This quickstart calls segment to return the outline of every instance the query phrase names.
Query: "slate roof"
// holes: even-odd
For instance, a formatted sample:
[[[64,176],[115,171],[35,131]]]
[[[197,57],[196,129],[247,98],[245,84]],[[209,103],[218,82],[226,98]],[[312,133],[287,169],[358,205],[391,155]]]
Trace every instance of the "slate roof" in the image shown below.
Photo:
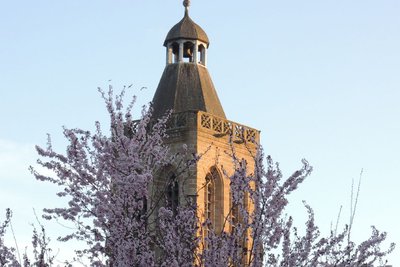
[[[171,28],[171,29],[168,33],[166,38],[164,42],[164,46],[166,46],[168,42],[175,40],[180,39],[199,40],[207,44],[207,48],[209,44],[209,40],[207,35],[203,29],[198,25],[189,17],[188,12],[185,12],[185,16],[184,17],[181,21]]]
[[[168,110],[171,110],[175,113],[187,111],[204,111],[222,118],[226,118],[225,114],[215,89],[211,78],[207,68],[199,64],[191,63],[179,63],[175,64],[170,64],[166,66],[153,99],[153,116],[160,117],[165,114]]]

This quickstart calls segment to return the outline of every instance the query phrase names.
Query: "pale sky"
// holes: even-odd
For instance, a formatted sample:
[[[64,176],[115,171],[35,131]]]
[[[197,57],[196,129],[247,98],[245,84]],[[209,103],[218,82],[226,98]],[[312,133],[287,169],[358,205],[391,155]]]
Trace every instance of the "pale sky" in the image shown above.
[[[335,222],[340,206],[343,205],[341,226],[348,222],[352,179],[358,179],[362,167],[364,171],[353,235],[358,242],[369,237],[371,225],[388,232],[388,241],[400,244],[400,192],[400,0],[337,0],[237,1],[193,0],[190,12],[192,19],[206,31],[211,42],[208,57],[208,67],[228,119],[262,130],[262,145],[288,175],[300,166],[300,160],[305,157],[314,167],[314,172],[292,196],[288,213],[293,214],[296,225],[302,227],[307,215],[300,201],[305,200],[315,209],[317,223],[323,234],[328,234],[331,222]],[[47,132],[52,135],[55,148],[62,151],[66,146],[62,136],[62,126],[93,129],[95,120],[103,121],[106,130],[107,117],[104,106],[97,91],[98,86],[105,88],[110,82],[118,90],[124,85],[134,84],[131,94],[138,94],[139,100],[138,107],[151,101],[165,65],[165,49],[162,45],[168,30],[183,17],[181,1],[91,0],[0,0],[0,218],[4,217],[4,208],[14,208],[14,229],[20,242],[26,244],[34,219],[32,207],[39,213],[43,207],[52,207],[58,201],[51,186],[35,181],[27,167],[35,162],[34,144],[45,145]],[[391,264],[400,267],[400,247],[390,256]],[[52,222],[46,222],[53,240],[61,230]],[[53,245],[62,251],[69,246],[54,241]]]

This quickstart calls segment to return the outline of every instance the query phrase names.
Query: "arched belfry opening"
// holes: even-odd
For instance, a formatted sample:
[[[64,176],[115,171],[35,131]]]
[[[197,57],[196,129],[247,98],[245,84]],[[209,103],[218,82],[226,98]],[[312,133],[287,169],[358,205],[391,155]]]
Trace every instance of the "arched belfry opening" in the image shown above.
[[[197,63],[198,63],[205,66],[206,64],[206,49],[204,45],[205,44],[199,44],[198,47],[197,53],[198,51],[197,59],[198,59]]]
[[[195,45],[194,43],[190,41],[185,41],[183,47],[183,58],[187,59],[186,63],[187,62],[193,62],[194,54],[194,49]]]
[[[179,44],[178,42],[174,42],[170,44],[169,44],[167,48],[167,64],[179,63]]]

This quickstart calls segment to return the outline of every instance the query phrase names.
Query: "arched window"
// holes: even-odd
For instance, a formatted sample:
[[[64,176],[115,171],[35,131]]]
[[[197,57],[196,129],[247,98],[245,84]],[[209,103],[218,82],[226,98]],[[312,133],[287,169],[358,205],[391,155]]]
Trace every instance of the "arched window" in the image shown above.
[[[243,228],[243,225],[247,225],[245,224],[249,223],[245,221],[246,216],[245,215],[245,211],[249,212],[249,208],[248,204],[249,198],[249,192],[244,192],[238,202],[234,202],[232,197],[232,193],[230,193],[230,230],[232,234],[236,237],[234,245],[238,250],[241,256],[241,264],[237,265],[235,264],[232,266],[247,266],[246,263],[249,255],[248,254],[249,241],[248,237],[249,229]],[[242,224],[242,231],[241,236],[237,236],[237,231],[240,224]]]
[[[239,222],[239,205],[233,203],[232,198],[231,199],[231,232],[233,233],[235,232],[235,228],[236,226]]]
[[[166,183],[166,196],[167,206],[171,208],[174,211],[176,211],[178,206],[179,206],[179,185],[177,177],[174,172],[170,172],[167,179]]]
[[[214,230],[218,233],[222,231],[223,223],[223,182],[219,173],[216,167],[212,167],[206,177],[205,196],[205,217],[212,223]]]
[[[248,200],[249,196],[248,192],[244,192],[243,197],[238,203],[234,203],[231,192],[230,195],[230,210],[231,228],[231,232],[234,232],[235,228],[235,226],[239,223],[243,223],[243,215],[245,214],[241,214],[241,209],[245,210],[249,213]]]

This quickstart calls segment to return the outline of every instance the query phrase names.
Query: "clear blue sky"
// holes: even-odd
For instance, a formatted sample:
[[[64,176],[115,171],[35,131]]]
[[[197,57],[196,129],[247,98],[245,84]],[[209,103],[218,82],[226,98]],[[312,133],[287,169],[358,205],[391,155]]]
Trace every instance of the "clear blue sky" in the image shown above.
[[[300,200],[306,200],[315,210],[317,221],[323,232],[327,234],[338,213],[340,205],[343,205],[341,224],[348,222],[351,182],[364,169],[360,199],[355,221],[354,238],[359,241],[370,236],[370,224],[388,232],[390,241],[400,243],[400,192],[400,0],[342,0],[232,1],[192,0],[191,16],[207,33],[211,42],[209,53],[209,69],[228,118],[262,130],[262,142],[267,154],[271,154],[287,176],[299,166],[302,158],[308,159],[315,169],[314,173],[291,198],[292,202],[289,211],[294,214],[296,225],[303,225],[306,215]],[[45,145],[46,133],[52,134],[56,149],[64,149],[61,125],[91,129],[95,120],[107,122],[104,106],[96,90],[97,86],[106,87],[110,81],[117,89],[133,83],[141,105],[151,101],[165,64],[165,51],[162,45],[168,30],[181,19],[183,12],[180,0],[146,1],[130,0],[100,0],[92,1],[70,0],[0,0],[0,211],[9,206],[14,208],[14,228],[21,243],[28,241],[29,223],[34,221],[31,209],[39,210],[56,202],[52,187],[35,181],[26,168],[36,160],[33,144]],[[391,264],[400,267],[400,247],[391,255]],[[50,228],[55,236],[60,230]],[[55,243],[62,250],[65,245]],[[147,89],[139,92],[144,85]]]

